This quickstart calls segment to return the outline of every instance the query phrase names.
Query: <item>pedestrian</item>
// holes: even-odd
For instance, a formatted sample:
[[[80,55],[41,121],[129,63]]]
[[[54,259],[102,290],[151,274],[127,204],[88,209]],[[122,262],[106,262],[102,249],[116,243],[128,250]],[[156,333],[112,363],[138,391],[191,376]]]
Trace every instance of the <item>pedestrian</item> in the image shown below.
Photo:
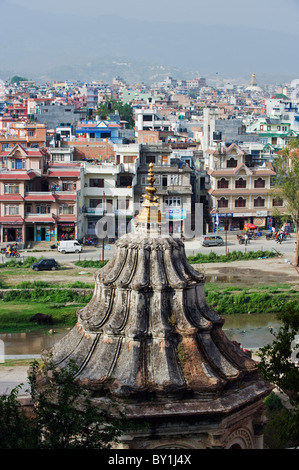
[[[246,232],[244,237],[245,243],[245,245],[247,245],[249,241],[249,238],[247,233]]]
[[[279,241],[279,231],[277,231],[275,235],[276,243],[280,242]]]

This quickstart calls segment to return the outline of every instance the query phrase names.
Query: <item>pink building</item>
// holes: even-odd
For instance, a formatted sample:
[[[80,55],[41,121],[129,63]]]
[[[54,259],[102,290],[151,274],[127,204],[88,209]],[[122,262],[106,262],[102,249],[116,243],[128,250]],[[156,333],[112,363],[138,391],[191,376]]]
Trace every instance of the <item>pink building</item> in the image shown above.
[[[80,164],[71,164],[62,166],[48,164],[48,153],[43,149],[25,148],[18,144],[12,149],[6,149],[0,153],[2,161],[2,169],[0,169],[0,242],[10,242],[14,241],[22,243],[37,241],[56,241],[62,238],[77,238],[77,196],[80,192],[80,175],[81,169]]]

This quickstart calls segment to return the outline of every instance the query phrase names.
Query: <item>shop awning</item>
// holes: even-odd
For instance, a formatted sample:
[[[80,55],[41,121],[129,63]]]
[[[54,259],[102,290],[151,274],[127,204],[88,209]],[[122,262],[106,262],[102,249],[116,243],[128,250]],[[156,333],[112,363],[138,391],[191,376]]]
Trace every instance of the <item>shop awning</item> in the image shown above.
[[[4,216],[0,217],[0,223],[3,225],[23,224],[24,223],[24,219],[22,217],[18,217],[10,216],[12,217],[7,216]]]

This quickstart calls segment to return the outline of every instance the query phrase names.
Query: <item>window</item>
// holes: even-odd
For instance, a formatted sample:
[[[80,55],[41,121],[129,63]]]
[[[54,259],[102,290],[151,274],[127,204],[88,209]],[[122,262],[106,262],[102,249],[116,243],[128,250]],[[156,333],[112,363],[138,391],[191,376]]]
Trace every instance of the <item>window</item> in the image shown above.
[[[109,213],[113,212],[113,200],[111,199],[107,199],[106,202],[106,212]]]
[[[147,179],[146,175],[142,175],[141,178],[141,185],[143,185],[143,186],[147,184],[146,177]]]
[[[227,159],[227,168],[236,168],[237,166],[237,160],[232,157],[232,159],[231,157],[228,161]]]
[[[168,163],[168,156],[162,156],[162,166],[166,166]]]
[[[160,186],[161,182],[160,179],[160,175],[155,175],[155,179],[154,186]]]
[[[228,199],[227,199],[223,197],[219,199],[218,202],[218,207],[221,208],[227,208],[228,206]]]
[[[19,206],[17,205],[5,205],[5,215],[18,215],[19,213]]]
[[[13,160],[12,161],[12,169],[17,169],[17,170],[21,169],[25,169],[25,160],[19,159],[15,159]]]
[[[8,183],[4,185],[4,193],[9,194],[18,194],[19,192],[19,185],[17,184],[12,183]]]
[[[55,161],[64,161],[65,156],[61,154],[52,154],[52,160]]]
[[[34,137],[34,131],[28,131],[28,136],[30,137]]]
[[[170,178],[170,184],[173,185],[179,185],[179,175],[171,175]]]
[[[273,199],[272,202],[273,207],[279,207],[283,206],[283,199]]]
[[[48,214],[50,213],[51,207],[49,204],[40,204],[36,205],[36,213],[43,214]]]
[[[129,209],[129,205],[130,201],[129,199],[123,199],[119,198],[118,200],[117,198],[117,210],[127,210]]]
[[[89,181],[89,186],[92,187],[104,187],[104,179],[95,179],[91,178]]]
[[[246,180],[242,179],[244,178],[239,178],[239,179],[235,181],[235,188],[246,188]]]
[[[255,200],[254,198],[254,207],[264,207],[265,205],[265,199],[263,199],[263,198],[259,196],[259,198],[258,196]]]
[[[74,183],[72,182],[62,182],[62,191],[73,191],[74,189]]]
[[[123,161],[125,163],[134,163],[136,158],[138,157],[135,156],[124,156]]]
[[[287,126],[282,126],[282,130],[283,132],[287,132],[288,128]]]
[[[28,214],[32,213],[32,206],[31,204],[29,205],[25,205],[25,213]]]
[[[238,208],[246,207],[246,199],[245,199],[241,197],[239,197],[239,198],[235,200],[235,207]]]
[[[220,189],[227,189],[229,186],[229,181],[224,178],[221,178],[221,180],[218,180],[217,184],[217,188]]]
[[[164,200],[165,205],[168,207],[180,207],[181,205],[181,197],[177,197],[173,196],[175,197],[166,197]]]
[[[2,143],[1,146],[1,150],[3,151],[7,148],[9,147],[8,143]]]
[[[90,199],[89,202],[89,207],[92,208],[97,208],[98,206],[102,207],[102,199]]]
[[[271,126],[268,125],[267,127],[267,131],[271,131]]]
[[[74,213],[74,205],[62,204],[64,205],[59,205],[59,214],[62,215],[69,215]]]
[[[147,155],[146,158],[146,162],[147,164],[152,163],[156,163],[156,157],[151,155]]]
[[[254,188],[265,188],[265,180],[261,178],[259,178],[255,180],[254,183]]]

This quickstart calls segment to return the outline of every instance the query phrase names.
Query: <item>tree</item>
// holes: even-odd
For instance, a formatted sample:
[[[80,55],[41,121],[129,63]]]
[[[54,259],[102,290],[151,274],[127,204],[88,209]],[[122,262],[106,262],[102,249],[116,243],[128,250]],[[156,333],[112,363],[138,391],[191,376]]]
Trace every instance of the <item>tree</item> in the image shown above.
[[[299,329],[299,307],[297,303],[293,302],[278,315],[278,319],[282,321],[282,325],[277,333],[272,332],[275,339],[271,345],[267,345],[260,350],[259,355],[261,359],[258,364],[258,368],[261,374],[270,382],[275,385],[289,397],[291,408],[289,409],[284,408],[277,414],[273,423],[275,427],[278,438],[282,441],[290,440],[298,446],[299,440],[299,370],[298,366],[299,354],[299,349],[295,347],[294,342]]]
[[[16,75],[12,77],[10,81],[11,84],[15,84],[19,85],[20,81],[27,81],[27,78],[22,77],[17,75]]]
[[[283,198],[288,213],[294,224],[296,233],[296,243],[295,258],[294,262],[295,266],[299,266],[299,139],[293,139],[288,147],[279,152],[274,162],[274,165],[277,176],[274,181],[275,191],[276,198]]]
[[[130,126],[134,126],[133,110],[131,106],[127,103],[124,104],[115,100],[108,98],[107,98],[105,103],[100,106],[97,111],[96,114],[102,117],[103,119],[107,119],[107,118],[109,114],[114,114],[116,110],[117,111],[118,111],[121,119],[127,121]]]
[[[106,399],[103,406],[94,407],[89,390],[76,379],[77,366],[72,362],[64,369],[56,369],[52,363],[47,366],[47,373],[43,372],[35,360],[31,365],[28,377],[30,388],[30,393],[33,405],[33,416],[27,416],[18,403],[18,387],[11,392],[9,396],[0,396],[0,448],[14,448],[69,449],[73,448],[90,449],[99,449],[110,448],[130,426],[123,412],[114,404]]]

